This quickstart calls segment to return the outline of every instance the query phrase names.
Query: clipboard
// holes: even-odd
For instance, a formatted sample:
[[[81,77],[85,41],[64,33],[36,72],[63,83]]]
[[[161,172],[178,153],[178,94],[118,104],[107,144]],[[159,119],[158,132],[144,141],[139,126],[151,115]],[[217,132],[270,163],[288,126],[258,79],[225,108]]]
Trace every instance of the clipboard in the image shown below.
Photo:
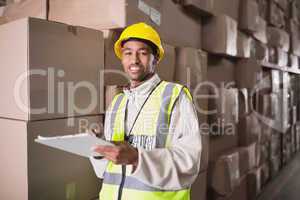
[[[86,133],[79,133],[79,134],[50,137],[44,137],[39,135],[35,140],[35,142],[54,148],[58,149],[74,154],[88,158],[91,156],[101,156],[101,155],[97,153],[92,151],[91,148],[95,145],[101,145],[114,146],[114,144],[90,134]]]

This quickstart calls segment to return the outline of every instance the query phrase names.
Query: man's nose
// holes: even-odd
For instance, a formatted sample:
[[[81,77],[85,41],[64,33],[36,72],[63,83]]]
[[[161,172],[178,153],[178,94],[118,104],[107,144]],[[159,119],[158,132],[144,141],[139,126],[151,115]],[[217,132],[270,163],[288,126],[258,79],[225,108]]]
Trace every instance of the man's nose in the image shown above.
[[[134,52],[136,53],[133,53],[132,60],[132,64],[139,64],[140,62],[140,60],[138,52]]]

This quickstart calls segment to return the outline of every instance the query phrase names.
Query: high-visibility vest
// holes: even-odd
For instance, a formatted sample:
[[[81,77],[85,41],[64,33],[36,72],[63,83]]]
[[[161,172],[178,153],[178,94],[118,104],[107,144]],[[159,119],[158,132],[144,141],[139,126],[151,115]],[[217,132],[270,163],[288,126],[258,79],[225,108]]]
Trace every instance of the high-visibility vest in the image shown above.
[[[143,107],[133,127],[130,135],[133,136],[129,139],[129,143],[134,146],[144,148],[148,150],[155,148],[166,148],[170,146],[171,138],[169,132],[170,119],[173,107],[181,92],[185,92],[191,101],[192,98],[187,88],[178,84],[161,81],[152,92]],[[109,162],[105,172],[101,191],[99,196],[101,200],[190,200],[190,188],[186,188],[181,190],[171,191],[163,190],[149,186],[131,176],[132,170],[132,165],[116,165],[111,162]],[[112,102],[111,119],[110,127],[113,134],[111,140],[114,141],[125,141],[125,113],[127,101],[127,97],[122,93],[116,96],[115,96]]]

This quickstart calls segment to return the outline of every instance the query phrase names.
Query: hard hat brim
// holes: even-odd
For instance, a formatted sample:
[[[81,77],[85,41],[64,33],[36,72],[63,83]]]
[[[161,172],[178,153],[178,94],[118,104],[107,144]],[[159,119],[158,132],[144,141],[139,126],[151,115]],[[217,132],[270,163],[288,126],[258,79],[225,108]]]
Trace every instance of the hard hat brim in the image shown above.
[[[114,51],[116,55],[119,59],[122,59],[122,42],[131,39],[129,38],[123,38],[121,39],[122,38],[118,39],[114,46]],[[159,57],[158,62],[160,62],[164,56],[164,50],[162,46],[158,46],[155,44],[154,44],[158,49],[158,53]],[[140,38],[138,39],[145,40],[144,38]],[[149,40],[147,40],[150,42],[153,42]]]

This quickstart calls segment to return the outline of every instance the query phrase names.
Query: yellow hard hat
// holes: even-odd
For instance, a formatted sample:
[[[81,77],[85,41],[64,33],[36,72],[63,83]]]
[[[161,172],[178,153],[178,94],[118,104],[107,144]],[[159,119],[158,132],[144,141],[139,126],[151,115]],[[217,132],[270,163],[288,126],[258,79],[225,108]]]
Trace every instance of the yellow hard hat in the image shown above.
[[[123,31],[119,38],[114,45],[114,50],[116,55],[120,60],[122,56],[121,47],[122,49],[122,42],[131,38],[135,38],[149,41],[154,44],[157,48],[159,57],[159,61],[163,58],[164,54],[164,50],[162,46],[160,37],[158,33],[150,26],[146,24],[141,22],[142,23],[137,23],[129,26]]]

